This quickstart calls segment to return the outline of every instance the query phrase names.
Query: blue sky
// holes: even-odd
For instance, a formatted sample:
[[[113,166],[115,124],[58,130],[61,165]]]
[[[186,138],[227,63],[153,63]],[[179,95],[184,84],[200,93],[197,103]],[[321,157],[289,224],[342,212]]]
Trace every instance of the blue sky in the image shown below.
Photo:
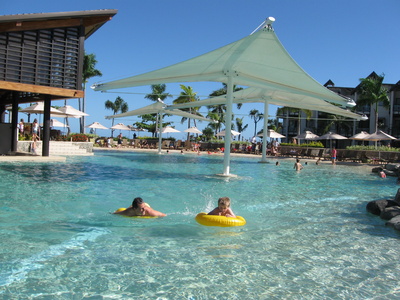
[[[293,58],[309,75],[322,84],[330,79],[338,86],[356,86],[359,82],[359,78],[366,77],[373,71],[379,74],[385,73],[385,83],[395,83],[400,80],[400,41],[398,37],[400,1],[396,0],[373,1],[369,0],[338,0],[332,1],[310,0],[301,1],[295,0],[206,0],[198,1],[182,0],[114,1],[92,0],[76,1],[20,0],[18,1],[1,1],[0,6],[0,13],[4,15],[15,14],[108,9],[118,9],[118,14],[87,40],[85,44],[86,52],[95,54],[98,61],[97,68],[103,73],[102,77],[92,78],[89,82],[88,86],[96,82],[105,82],[143,73],[173,64],[205,53],[247,36],[269,16],[273,16],[276,20],[273,26],[280,41]],[[113,113],[103,107],[106,100],[114,101],[117,96],[121,96],[129,105],[129,111],[153,103],[143,97],[146,93],[150,93],[150,86],[122,90],[130,94],[102,93],[87,89],[87,125],[96,120],[109,128],[112,122],[103,118]],[[250,126],[243,134],[247,139],[254,134],[254,123],[248,116],[249,111],[253,109],[264,110],[260,104],[245,104],[240,111],[235,110],[235,117],[245,117],[244,122]],[[223,85],[219,83],[189,83],[202,99]],[[185,130],[186,124],[181,125],[179,116],[168,118],[178,130]],[[167,84],[167,91],[175,96],[181,92],[178,84]],[[127,125],[140,120],[136,116],[117,120]],[[71,125],[72,131],[78,131],[78,122],[72,118]],[[73,98],[67,103],[77,108],[79,102]],[[179,139],[186,137],[182,132],[170,135]],[[63,101],[55,101],[51,104],[62,106]],[[275,113],[276,107],[270,107],[270,116]],[[203,123],[198,124],[199,129],[203,129],[207,124]],[[106,130],[97,133],[108,135]],[[170,98],[166,103],[171,103],[174,98]],[[206,108],[200,110],[205,113]]]

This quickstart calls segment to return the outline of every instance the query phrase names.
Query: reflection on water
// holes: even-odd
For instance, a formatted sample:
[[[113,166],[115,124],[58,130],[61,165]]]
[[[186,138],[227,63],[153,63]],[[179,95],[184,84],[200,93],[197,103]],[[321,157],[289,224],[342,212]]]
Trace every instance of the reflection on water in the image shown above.
[[[400,275],[398,261],[398,233],[384,226],[384,221],[365,212],[365,205],[370,200],[393,197],[397,189],[394,178],[380,179],[366,168],[309,164],[300,172],[293,171],[293,161],[282,161],[280,167],[273,164],[259,164],[257,159],[245,158],[232,158],[231,170],[240,177],[227,179],[214,176],[222,171],[222,157],[202,155],[163,155],[120,152],[96,152],[96,156],[69,158],[67,163],[33,164],[5,163],[0,166],[1,185],[0,202],[1,223],[0,232],[0,299],[79,299],[83,298],[104,299],[347,299],[399,298],[396,278]],[[246,226],[228,228],[208,227],[197,224],[194,219],[197,212],[213,210],[220,196],[231,197],[233,211],[247,219]],[[120,207],[127,207],[135,196],[140,196],[154,208],[167,214],[166,218],[152,219],[123,218],[109,213]]]

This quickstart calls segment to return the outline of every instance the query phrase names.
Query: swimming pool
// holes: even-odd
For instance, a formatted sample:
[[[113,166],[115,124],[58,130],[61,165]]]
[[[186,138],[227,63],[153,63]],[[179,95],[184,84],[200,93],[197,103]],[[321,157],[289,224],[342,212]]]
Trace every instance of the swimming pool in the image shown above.
[[[271,299],[395,299],[400,296],[398,280],[400,276],[399,255],[399,233],[384,226],[384,221],[367,213],[365,208],[367,201],[393,197],[397,190],[394,178],[381,179],[364,167],[308,164],[300,173],[293,170],[293,160],[282,160],[280,165],[258,163],[259,159],[240,157],[232,157],[231,170],[239,178],[222,178],[212,175],[221,173],[223,158],[215,156],[99,151],[92,157],[69,157],[66,163],[4,163],[0,166],[1,186],[0,201],[1,216],[0,239],[0,299]],[[247,219],[246,226],[228,228],[208,227],[197,224],[194,219],[198,212],[212,210],[221,196],[231,197],[233,211]],[[166,218],[152,219],[134,219],[109,214],[116,208],[129,206],[135,196],[140,196],[154,208],[167,214]]]

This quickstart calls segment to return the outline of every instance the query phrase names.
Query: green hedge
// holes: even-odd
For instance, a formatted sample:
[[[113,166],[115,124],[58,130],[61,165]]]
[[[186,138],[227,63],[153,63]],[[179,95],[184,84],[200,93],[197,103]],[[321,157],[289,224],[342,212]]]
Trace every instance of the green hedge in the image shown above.
[[[292,143],[282,143],[279,145],[283,146],[298,147],[318,148],[324,148],[324,145],[320,142],[313,141],[309,143],[298,144]]]
[[[385,146],[377,146],[379,147],[371,146],[359,145],[355,145],[353,146],[347,146],[346,149],[349,150],[364,150],[371,151],[390,152],[400,152],[400,148],[397,148]]]

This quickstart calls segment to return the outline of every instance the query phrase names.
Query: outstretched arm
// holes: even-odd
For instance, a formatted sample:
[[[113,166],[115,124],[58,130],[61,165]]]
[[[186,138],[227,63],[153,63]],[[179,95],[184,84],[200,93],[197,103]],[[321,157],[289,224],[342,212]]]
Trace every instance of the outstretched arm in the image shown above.
[[[236,216],[231,209],[232,208],[228,208],[226,215],[226,217],[236,217]]]

